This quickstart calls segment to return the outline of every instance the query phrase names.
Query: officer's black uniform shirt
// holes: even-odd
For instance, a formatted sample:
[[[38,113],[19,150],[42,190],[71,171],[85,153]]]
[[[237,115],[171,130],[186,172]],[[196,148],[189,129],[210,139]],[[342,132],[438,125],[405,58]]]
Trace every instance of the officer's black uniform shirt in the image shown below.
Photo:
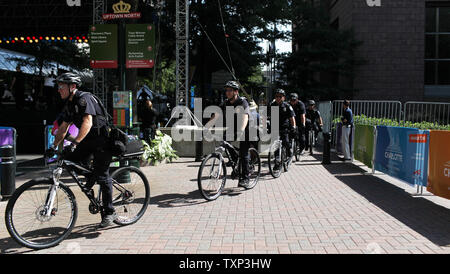
[[[286,102],[283,102],[279,105],[277,105],[276,101],[274,101],[271,105],[272,108],[272,106],[279,106],[279,128],[280,131],[284,129],[288,129],[290,126],[290,118],[295,117],[296,117],[294,110],[291,105]],[[271,123],[273,123],[273,121],[271,118]],[[269,111],[271,112],[271,108],[270,109]]]
[[[83,92],[76,90],[75,94],[71,101],[69,100],[64,108],[63,121],[69,123],[73,123],[76,127],[81,128],[83,121],[83,117],[86,115],[92,115],[93,121],[93,128],[101,128],[106,126],[106,122],[103,117],[103,112],[99,104],[92,94],[87,92]],[[102,116],[97,118],[97,115]],[[96,119],[101,118],[103,119]]]
[[[241,119],[243,118],[242,114],[247,114],[249,117],[249,121],[245,129],[246,132],[248,133],[250,121],[251,118],[249,104],[245,97],[238,97],[233,104],[228,99],[221,104],[220,107],[222,110],[223,116],[223,126],[226,127],[227,125],[226,119],[227,113],[226,114],[227,108],[228,107],[233,107],[234,117],[234,133],[237,133],[238,125],[238,116],[240,120]],[[238,112],[240,111],[235,111],[236,107],[240,107],[239,106],[243,108],[243,113]]]
[[[311,122],[312,123],[318,122],[320,117],[320,112],[318,110],[312,109],[314,110],[307,109],[306,112],[306,119],[309,119]]]
[[[306,108],[303,102],[299,100],[297,104],[292,106],[293,107],[296,118],[297,127],[301,125],[301,115],[306,114]]]

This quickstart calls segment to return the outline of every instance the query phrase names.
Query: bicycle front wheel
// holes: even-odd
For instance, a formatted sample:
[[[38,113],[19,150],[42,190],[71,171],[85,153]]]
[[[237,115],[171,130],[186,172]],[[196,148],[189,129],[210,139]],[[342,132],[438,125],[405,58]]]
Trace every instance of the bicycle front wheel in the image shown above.
[[[281,140],[280,142],[279,140],[274,142],[271,146],[269,150],[268,159],[268,163],[270,174],[275,178],[276,178],[280,177],[282,170],[282,166],[281,145]]]
[[[259,154],[257,150],[253,148],[250,148],[249,151],[250,156],[249,167],[250,172],[249,177],[249,185],[245,188],[247,189],[251,189],[255,187],[259,180],[261,172],[261,162]]]
[[[221,194],[224,188],[226,181],[226,168],[225,164],[220,155],[216,154],[211,154],[204,159],[200,167],[197,180],[198,182],[198,187],[201,194],[206,200],[211,201],[217,199]]]
[[[40,249],[49,248],[57,245],[69,235],[73,228],[77,218],[77,206],[74,194],[67,186],[60,184],[58,188],[54,189],[54,184],[52,179],[40,179],[27,182],[17,189],[7,204],[5,215],[5,221],[7,229],[12,238],[21,245],[33,249]],[[51,193],[54,193],[54,201],[51,208],[47,208],[46,205]]]
[[[144,173],[139,169],[132,166],[121,168],[115,171],[111,176],[113,180],[113,193],[112,198],[113,202],[113,206],[118,216],[114,222],[119,225],[128,225],[136,223],[144,214],[150,202],[150,187],[147,179]]]

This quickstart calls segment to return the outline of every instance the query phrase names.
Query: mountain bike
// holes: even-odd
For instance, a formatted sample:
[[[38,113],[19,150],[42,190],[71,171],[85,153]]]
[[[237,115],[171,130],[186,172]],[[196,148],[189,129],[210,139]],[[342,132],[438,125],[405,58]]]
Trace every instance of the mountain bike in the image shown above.
[[[287,147],[283,146],[280,138],[278,138],[271,146],[269,150],[268,159],[269,170],[271,175],[275,178],[280,177],[282,172],[282,167],[285,172],[288,171],[293,159],[294,155],[287,157]],[[295,144],[291,139],[290,149],[292,149]]]
[[[226,167],[229,166],[232,168],[231,179],[239,179],[241,174],[241,167],[239,153],[239,149],[224,140],[219,147],[215,147],[215,152],[205,157],[199,169],[197,181],[198,181],[198,187],[201,194],[208,201],[216,200],[223,192],[227,177],[227,171]],[[259,180],[261,169],[261,163],[259,154],[255,148],[250,148],[249,151],[250,156],[249,167],[249,184],[244,188],[248,190],[255,187]],[[229,160],[227,164],[225,162],[225,157]]]
[[[76,199],[70,188],[60,180],[63,171],[68,172],[72,178],[90,201],[89,210],[91,214],[104,214],[102,208],[102,192],[99,185],[96,196],[93,188],[89,189],[80,180],[78,174],[88,178],[93,175],[93,170],[83,165],[64,160],[60,152],[57,159],[57,166],[53,173],[52,178],[48,178],[32,180],[19,187],[12,196],[7,205],[5,215],[5,221],[7,229],[12,238],[21,245],[33,249],[42,249],[52,247],[57,245],[69,236],[77,220],[78,210]],[[150,201],[150,188],[146,176],[137,167],[127,166],[118,169],[111,174],[113,193],[113,206],[117,214],[114,223],[122,226],[134,224],[143,216]]]

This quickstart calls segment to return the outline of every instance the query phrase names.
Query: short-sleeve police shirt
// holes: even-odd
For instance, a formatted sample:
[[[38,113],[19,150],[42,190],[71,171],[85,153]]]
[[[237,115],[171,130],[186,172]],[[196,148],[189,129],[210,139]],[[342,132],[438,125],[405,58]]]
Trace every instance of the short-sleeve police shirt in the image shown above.
[[[306,114],[306,108],[303,102],[302,101],[298,101],[298,103],[296,105],[292,106],[294,110],[296,118],[297,123],[300,123],[300,119],[301,115]]]
[[[279,126],[280,130],[289,128],[290,124],[290,118],[295,117],[296,117],[294,110],[291,105],[285,102],[282,102],[279,106]],[[278,106],[276,102],[271,103],[271,107],[274,106]],[[273,124],[273,119],[272,122]]]
[[[224,126],[225,128],[227,124],[226,122],[227,112],[227,107],[233,107],[233,113],[237,106],[238,107],[242,107],[243,109],[243,113],[238,113],[237,111],[234,115],[234,132],[237,132],[238,116],[242,115],[243,114],[247,114],[250,120],[250,110],[249,105],[246,99],[241,97],[237,97],[239,98],[232,103],[228,100],[222,103],[220,107],[221,107],[224,117],[223,118]],[[248,123],[246,129],[247,131],[248,129]]]
[[[317,110],[309,110],[309,108],[306,112],[306,118],[310,120],[311,120],[312,123],[317,122],[320,117],[320,112]]]
[[[90,93],[83,92],[83,93],[77,90],[72,100],[67,103],[64,110],[63,121],[68,123],[72,123],[80,129],[83,122],[83,117],[86,115],[92,115],[94,118],[97,114],[96,107],[98,104],[94,98]]]

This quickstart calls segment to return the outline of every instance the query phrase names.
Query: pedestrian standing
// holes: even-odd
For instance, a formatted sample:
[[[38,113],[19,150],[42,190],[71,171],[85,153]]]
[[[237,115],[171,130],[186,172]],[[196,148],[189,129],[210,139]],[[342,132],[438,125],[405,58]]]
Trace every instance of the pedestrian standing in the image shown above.
[[[344,156],[345,157],[340,160],[347,161],[351,161],[352,159],[351,143],[352,139],[353,123],[353,114],[351,109],[350,108],[350,102],[346,99],[343,104],[344,111],[343,112],[343,116],[341,117],[342,125],[343,123],[342,130],[342,144],[343,148]]]
[[[25,101],[25,77],[22,71],[21,70],[21,66],[17,64],[16,71],[16,72],[12,81],[10,89],[12,91],[14,91],[14,94],[16,102],[16,108],[20,110],[24,109]]]

